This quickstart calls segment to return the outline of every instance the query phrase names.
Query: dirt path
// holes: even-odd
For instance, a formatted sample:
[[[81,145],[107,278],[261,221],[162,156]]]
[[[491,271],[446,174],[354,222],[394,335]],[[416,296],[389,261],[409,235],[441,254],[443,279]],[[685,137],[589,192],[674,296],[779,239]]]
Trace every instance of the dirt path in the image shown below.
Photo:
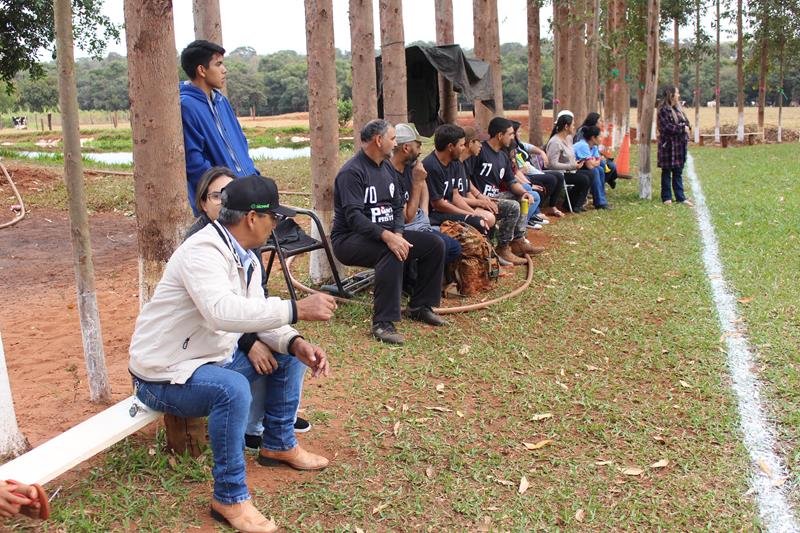
[[[18,420],[32,446],[74,425],[105,406],[89,405],[81,338],[78,320],[68,219],[64,212],[36,210],[21,222],[0,232],[0,289],[4,303],[0,309],[0,324]],[[131,394],[127,372],[127,347],[138,308],[135,221],[119,215],[97,214],[90,218],[97,288],[107,360],[115,401]]]

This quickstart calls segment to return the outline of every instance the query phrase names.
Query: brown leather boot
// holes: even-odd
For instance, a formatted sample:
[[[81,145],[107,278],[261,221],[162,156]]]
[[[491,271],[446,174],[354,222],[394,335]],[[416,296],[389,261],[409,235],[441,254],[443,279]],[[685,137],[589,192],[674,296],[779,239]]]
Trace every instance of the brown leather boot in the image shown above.
[[[211,516],[217,521],[228,524],[231,527],[242,533],[273,533],[279,529],[272,519],[268,519],[259,511],[255,508],[250,499],[236,504],[223,504],[212,498],[211,503]]]
[[[261,448],[258,463],[263,466],[279,466],[283,464],[287,465],[297,470],[310,471],[317,470],[321,470],[327,467],[329,463],[328,459],[320,455],[309,452],[298,445],[291,449],[284,451],[272,451]]]
[[[527,260],[523,258],[519,257],[513,253],[509,245],[501,245],[496,248],[496,252],[499,257],[515,265],[523,265],[527,264]]]
[[[531,243],[526,242],[524,238],[519,238],[521,239],[516,239],[511,242],[510,245],[511,250],[515,255],[525,257],[523,256],[527,254],[532,255],[536,255],[542,253],[545,249],[541,247],[537,247],[530,244]]]

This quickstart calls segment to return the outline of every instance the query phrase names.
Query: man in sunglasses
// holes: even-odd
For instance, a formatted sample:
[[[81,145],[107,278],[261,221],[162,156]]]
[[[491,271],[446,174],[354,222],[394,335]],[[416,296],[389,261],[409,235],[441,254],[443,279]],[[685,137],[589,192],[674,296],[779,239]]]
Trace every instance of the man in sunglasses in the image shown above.
[[[215,463],[212,472],[215,481],[211,509],[212,517],[241,531],[270,532],[276,529],[274,522],[265,518],[251,503],[245,475],[244,436],[251,400],[250,381],[269,379],[264,407],[264,437],[258,459],[262,466],[286,465],[299,470],[318,470],[327,467],[329,460],[304,449],[297,442],[293,426],[305,367],[312,368],[312,377],[329,375],[328,357],[323,349],[306,341],[291,325],[300,320],[329,321],[337,305],[332,297],[318,293],[297,302],[264,297],[257,257],[250,250],[265,242],[280,216],[293,216],[295,211],[280,205],[275,181],[265,177],[249,176],[232,181],[222,191],[222,207],[217,219],[190,237],[173,253],[151,300],[141,309],[131,343],[129,367],[138,399],[152,409],[184,417],[208,417],[208,432]],[[236,345],[242,333],[255,332],[274,354],[274,360],[252,359]]]

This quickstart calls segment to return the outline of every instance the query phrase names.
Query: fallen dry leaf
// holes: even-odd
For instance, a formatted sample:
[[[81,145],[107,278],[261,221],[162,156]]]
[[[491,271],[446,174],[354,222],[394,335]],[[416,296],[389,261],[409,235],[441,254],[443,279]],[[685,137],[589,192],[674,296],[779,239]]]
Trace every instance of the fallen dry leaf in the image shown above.
[[[365,533],[364,530],[358,527],[355,528],[355,533]]]
[[[575,514],[575,520],[579,522],[583,522],[585,517],[585,511],[582,509],[578,509]]]
[[[753,301],[753,298],[751,297],[741,297],[743,298],[738,298],[737,301],[739,303],[745,304],[749,303]]]
[[[743,225],[743,221],[739,221],[734,223],[735,226],[741,226]]]
[[[406,404],[404,403],[401,408],[401,412],[404,413],[406,413],[408,410],[409,409],[408,404]]]
[[[418,418],[414,419],[414,422],[419,423],[423,423],[432,420],[432,418],[428,417],[420,417],[422,418]]]
[[[372,509],[372,513],[373,515],[378,513],[389,506],[389,502],[385,503],[384,503],[377,506]]]
[[[652,439],[658,442],[663,443],[665,442],[665,438],[663,436],[659,435],[653,435]]]
[[[392,412],[396,411],[394,410],[396,409],[388,405],[384,405],[387,411]]]
[[[452,410],[445,407],[436,406],[432,407],[426,407],[427,410],[435,411],[440,412],[446,413],[448,412],[452,412]]]
[[[393,427],[393,432],[394,436],[398,436],[400,432],[401,423],[400,421],[396,421]]]
[[[598,335],[605,336],[607,335],[602,331],[598,329],[594,328],[591,328],[591,332]]]
[[[760,469],[771,479],[773,478],[773,472],[772,470],[766,462],[762,459],[758,459],[757,463]]]
[[[497,478],[493,478],[496,482],[502,485],[507,486],[514,486],[514,483],[511,481],[503,479]]]
[[[471,346],[469,345],[462,345],[463,346],[459,349],[459,353],[460,355],[464,355],[468,354],[471,348]]]
[[[614,461],[608,460],[597,460],[599,461],[595,461],[595,465],[600,466],[610,465],[614,463]]]
[[[457,417],[463,418],[465,416],[464,413],[458,410],[456,412]]]
[[[786,480],[789,478],[787,477],[781,477],[776,479],[771,483],[771,487],[779,487],[785,484]]]
[[[653,469],[663,468],[669,465],[669,461],[666,459],[662,459],[650,465],[650,468]]]
[[[551,439],[545,439],[537,442],[536,443],[522,442],[526,449],[531,450],[535,450],[540,449],[544,447],[553,443],[554,441]]]
[[[532,416],[532,420],[535,421],[539,421],[551,418],[553,417],[553,413],[538,413],[540,414],[535,414]]]
[[[687,382],[683,380],[679,380],[679,383],[682,387],[687,388],[692,388],[692,385]]]
[[[522,476],[519,484],[518,491],[519,494],[524,494],[528,489],[530,485],[526,477]]]
[[[638,476],[643,474],[643,469],[635,467],[629,467],[624,469],[620,472],[624,475],[631,476]]]
[[[435,388],[437,392],[442,393],[444,392],[445,388],[445,387],[444,383],[438,383]]]
[[[433,478],[434,474],[434,470],[432,466],[428,466],[425,471],[426,476],[430,479]]]
[[[591,371],[595,371],[602,370],[601,368],[591,365],[588,365],[588,364],[584,366],[586,366],[587,370]]]

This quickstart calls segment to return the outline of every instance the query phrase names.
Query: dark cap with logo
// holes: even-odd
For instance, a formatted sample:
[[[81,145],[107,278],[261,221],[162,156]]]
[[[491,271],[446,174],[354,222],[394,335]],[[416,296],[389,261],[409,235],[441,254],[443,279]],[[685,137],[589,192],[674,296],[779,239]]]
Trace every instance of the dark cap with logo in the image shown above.
[[[253,175],[236,179],[223,188],[222,205],[228,209],[245,212],[254,211],[261,213],[271,212],[289,217],[295,216],[296,212],[292,209],[280,205],[277,185],[273,179],[256,175]]]

